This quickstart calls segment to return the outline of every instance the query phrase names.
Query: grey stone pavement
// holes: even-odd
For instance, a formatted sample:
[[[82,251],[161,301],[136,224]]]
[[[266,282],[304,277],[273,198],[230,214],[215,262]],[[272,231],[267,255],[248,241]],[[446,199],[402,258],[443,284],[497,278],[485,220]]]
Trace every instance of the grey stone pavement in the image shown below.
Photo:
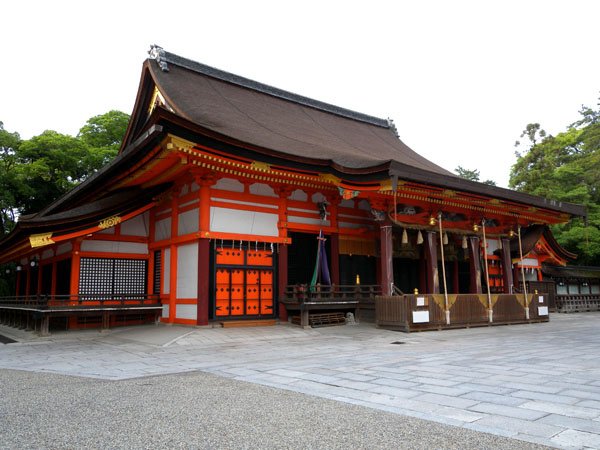
[[[600,448],[600,312],[568,315],[552,314],[550,323],[465,329],[407,334],[377,329],[371,324],[349,325],[305,330],[289,324],[258,328],[191,328],[161,325],[115,329],[106,332],[90,331],[56,333],[44,339],[25,332],[0,326],[0,333],[20,342],[0,346],[0,368],[112,380],[126,380],[142,377],[200,371],[224,377],[399,414],[558,448]]]

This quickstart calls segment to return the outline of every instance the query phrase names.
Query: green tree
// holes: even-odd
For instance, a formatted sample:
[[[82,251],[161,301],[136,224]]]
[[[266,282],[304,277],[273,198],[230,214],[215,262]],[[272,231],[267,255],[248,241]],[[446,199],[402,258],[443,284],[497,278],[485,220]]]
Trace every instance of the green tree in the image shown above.
[[[108,113],[90,118],[75,137],[49,130],[28,140],[22,141],[17,133],[7,132],[0,121],[0,233],[8,233],[13,227],[16,219],[19,215],[37,212],[87,178],[111,160],[117,153],[126,129],[129,115],[118,111],[109,111]]]
[[[511,170],[509,186],[515,189],[555,200],[583,204],[588,210],[587,223],[580,219],[575,219],[568,223],[554,226],[553,231],[559,243],[569,250],[579,255],[578,264],[600,265],[600,107],[597,111],[584,106],[580,111],[582,118],[568,127],[566,131],[554,136],[540,133],[541,127],[537,124],[529,124],[521,136],[528,136],[531,146],[522,153],[516,153],[517,159]]]
[[[48,130],[39,135],[23,142],[18,151],[19,160],[22,166],[22,176],[27,187],[23,193],[25,198],[21,206],[23,214],[30,214],[38,211],[72,188],[90,174],[91,168],[89,163],[90,155],[89,147],[80,139]]]
[[[18,201],[19,195],[23,190],[22,179],[19,175],[20,168],[18,159],[16,153],[18,151],[21,141],[19,134],[15,132],[10,132],[4,129],[3,122],[0,121],[0,235],[4,235],[12,230],[18,213]]]
[[[91,150],[89,165],[96,170],[114,158],[117,154],[123,138],[127,129],[130,116],[123,112],[116,110],[112,110],[104,114],[95,116],[89,119],[83,127],[79,130],[78,138],[86,144]]]
[[[459,177],[489,185],[496,186],[496,182],[490,179],[483,181],[480,180],[480,173],[478,169],[471,170],[463,168],[462,166],[458,166],[455,171]]]

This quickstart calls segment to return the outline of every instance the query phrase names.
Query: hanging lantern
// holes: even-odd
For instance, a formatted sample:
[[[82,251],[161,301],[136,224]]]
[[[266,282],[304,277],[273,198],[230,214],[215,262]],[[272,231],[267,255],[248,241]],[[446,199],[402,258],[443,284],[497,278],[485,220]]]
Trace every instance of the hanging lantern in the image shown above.
[[[406,229],[403,229],[401,241],[402,244],[408,244],[408,238]]]
[[[417,244],[419,245],[423,243],[424,242],[423,237],[423,236],[420,230],[419,229],[417,236]]]
[[[448,245],[448,236],[446,232],[444,232],[443,237],[443,245]]]
[[[467,249],[468,247],[468,245],[466,235],[463,235],[462,240],[462,249]]]

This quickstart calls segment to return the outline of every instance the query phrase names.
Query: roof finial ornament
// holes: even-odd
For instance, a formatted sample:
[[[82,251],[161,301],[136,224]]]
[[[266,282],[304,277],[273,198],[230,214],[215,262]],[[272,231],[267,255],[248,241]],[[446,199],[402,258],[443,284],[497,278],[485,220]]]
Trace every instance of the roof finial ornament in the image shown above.
[[[169,70],[167,63],[166,58],[165,52],[163,48],[155,44],[153,44],[148,52],[150,59],[154,59],[157,63],[163,72],[168,72]]]
[[[398,139],[400,137],[393,119],[389,118],[387,118],[387,123],[389,128],[395,135]]]

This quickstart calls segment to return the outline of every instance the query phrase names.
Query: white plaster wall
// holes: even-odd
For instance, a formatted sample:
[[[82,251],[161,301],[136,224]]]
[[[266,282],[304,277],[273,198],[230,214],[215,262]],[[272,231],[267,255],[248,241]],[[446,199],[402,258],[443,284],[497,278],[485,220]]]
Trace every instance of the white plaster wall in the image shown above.
[[[170,305],[168,304],[163,304],[162,309],[162,317],[167,319],[169,318],[170,310]]]
[[[179,246],[177,250],[177,298],[197,298],[198,278],[198,244],[195,243]]]
[[[213,189],[217,189],[222,190],[234,192],[244,192],[244,185],[237,180],[228,178],[223,178],[218,180],[218,181],[213,187]]]
[[[157,241],[168,239],[171,237],[171,217],[159,220],[155,224],[155,233],[154,240]]]
[[[338,226],[341,228],[348,228],[355,229],[360,228],[364,226],[363,224],[348,222],[338,222]]]
[[[490,255],[494,253],[494,251],[500,248],[500,241],[497,239],[487,239],[487,246],[488,244],[487,250],[487,254]]]
[[[53,249],[48,249],[42,252],[41,260],[49,259],[53,257],[54,256],[54,252]]]
[[[307,201],[308,199],[308,195],[303,191],[299,189],[293,191],[289,198],[290,199],[298,201]]]
[[[326,200],[325,196],[321,193],[320,192],[313,194],[313,195],[311,199],[313,203],[325,202]]]
[[[89,240],[81,242],[81,252],[100,252],[121,253],[148,254],[148,248],[147,244],[143,243],[124,242],[114,241]]]
[[[163,276],[163,280],[162,287],[163,285],[162,294],[170,294],[170,263],[171,265],[170,256],[170,249],[168,248],[164,250],[164,255]]]
[[[121,225],[121,235],[139,236],[148,237],[148,227],[149,219],[148,212],[146,212],[120,224]]]
[[[250,186],[249,190],[251,194],[259,195],[263,196],[272,197],[278,197],[278,196],[274,191],[272,187],[266,184],[262,183],[255,183]]]
[[[355,203],[354,200],[348,199],[346,200],[342,200],[340,203],[340,207],[350,208],[354,208],[355,207]]]
[[[321,220],[318,216],[314,218],[299,216],[288,216],[288,222],[291,223],[298,223],[314,225],[325,226],[330,226],[330,222],[329,220],[321,221]]]
[[[178,236],[180,236],[196,232],[199,230],[199,212],[198,208],[196,208],[179,214],[178,223]]]
[[[96,233],[101,234],[107,234],[111,235],[115,234],[115,227],[113,226],[114,227],[107,228],[96,232]]]
[[[73,247],[71,242],[67,242],[69,243],[59,244],[56,250],[56,255],[59,255],[67,253],[71,251]]]
[[[277,224],[279,215],[266,213],[231,209],[216,207],[211,207],[211,231],[245,234],[251,234],[265,236],[278,236],[278,231]]]
[[[365,198],[358,203],[358,208],[363,210],[370,211],[371,209],[370,203]]]
[[[197,305],[191,304],[177,304],[176,309],[176,318],[181,319],[188,319],[197,320]]]

